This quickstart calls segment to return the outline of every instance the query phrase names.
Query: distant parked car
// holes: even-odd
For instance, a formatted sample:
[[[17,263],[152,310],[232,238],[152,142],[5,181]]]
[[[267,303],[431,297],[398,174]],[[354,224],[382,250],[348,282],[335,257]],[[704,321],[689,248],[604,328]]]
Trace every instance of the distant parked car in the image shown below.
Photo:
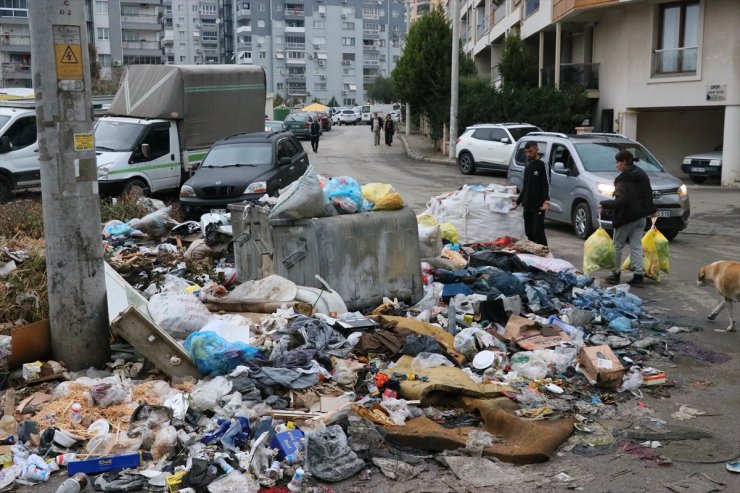
[[[293,133],[296,137],[310,139],[310,124],[313,120],[313,115],[308,113],[292,113],[287,116],[284,121],[286,128]]]
[[[327,113],[320,111],[314,112],[308,112],[312,119],[314,116],[318,117],[319,121],[321,125],[322,132],[323,130],[330,131],[332,126],[332,120]]]
[[[517,142],[524,136],[530,132],[540,131],[539,127],[524,123],[505,123],[501,124],[480,124],[467,127],[463,133],[456,141],[456,156],[461,173],[466,175],[485,170],[504,171],[508,169],[512,154]]]
[[[338,120],[338,125],[355,125],[361,120],[361,116],[352,109],[345,109],[337,114]]]
[[[698,184],[702,183],[708,178],[720,178],[723,158],[722,146],[718,146],[713,152],[707,152],[691,155],[684,157],[681,168],[684,173],[688,174],[692,181]]]
[[[275,120],[269,120],[265,122],[265,132],[281,132],[287,130],[284,122]]]
[[[220,140],[211,147],[196,173],[180,189],[180,202],[188,215],[216,208],[224,208],[228,204],[257,199],[265,194],[274,196],[278,191],[302,176],[309,164],[308,156],[300,142],[289,132],[274,132],[268,134],[260,132],[248,134],[237,134]]]

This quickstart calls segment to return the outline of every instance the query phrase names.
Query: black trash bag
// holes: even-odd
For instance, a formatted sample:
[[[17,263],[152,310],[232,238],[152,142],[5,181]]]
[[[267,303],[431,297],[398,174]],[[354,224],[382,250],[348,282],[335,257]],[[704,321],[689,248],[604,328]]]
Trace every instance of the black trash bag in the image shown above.
[[[192,461],[192,468],[183,476],[182,486],[192,488],[199,493],[206,493],[209,484],[222,475],[220,469],[211,466],[211,465],[207,460],[195,458]]]
[[[471,254],[469,258],[469,267],[491,266],[496,267],[510,273],[515,272],[527,272],[529,269],[527,265],[518,258],[515,254],[503,252],[497,252],[489,250],[481,250]]]
[[[419,353],[424,352],[440,354],[446,355],[447,353],[437,340],[430,336],[426,335],[408,335],[405,344],[401,350],[402,355],[417,356]]]
[[[322,430],[306,433],[306,449],[305,468],[308,473],[321,480],[331,482],[338,482],[353,476],[363,468],[365,464],[350,448],[345,433],[339,425],[333,425]]]

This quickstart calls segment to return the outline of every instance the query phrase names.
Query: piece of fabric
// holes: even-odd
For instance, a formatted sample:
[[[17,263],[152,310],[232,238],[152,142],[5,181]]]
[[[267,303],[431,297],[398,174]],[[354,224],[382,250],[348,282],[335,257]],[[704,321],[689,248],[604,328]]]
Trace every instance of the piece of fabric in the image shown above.
[[[283,368],[264,367],[256,371],[249,371],[249,377],[261,386],[270,388],[281,387],[287,387],[296,390],[300,390],[310,387],[319,383],[319,376],[315,373],[305,373],[298,370]]]
[[[289,351],[295,349],[313,349],[319,352],[342,358],[346,358],[352,349],[345,337],[322,321],[311,317],[300,315],[293,320],[288,326],[275,332],[283,336],[277,340],[270,357],[273,362]],[[305,343],[297,347],[291,347],[295,342],[295,334],[302,336]]]

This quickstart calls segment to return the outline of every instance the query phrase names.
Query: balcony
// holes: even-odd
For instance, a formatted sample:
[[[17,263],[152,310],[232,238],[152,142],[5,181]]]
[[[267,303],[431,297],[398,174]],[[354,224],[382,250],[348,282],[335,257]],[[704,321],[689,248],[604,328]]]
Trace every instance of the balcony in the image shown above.
[[[291,82],[299,82],[297,83],[303,82],[305,83],[306,78],[306,74],[304,73],[302,74],[296,73],[292,74],[288,74],[286,77],[286,81],[290,83]]]
[[[3,34],[0,38],[0,51],[30,51],[31,43],[30,35],[17,35]]]
[[[563,63],[560,67],[560,87],[569,86],[576,87],[580,87],[586,90],[599,91],[599,63],[586,64],[582,63]],[[554,86],[555,82],[554,73],[554,67],[548,67],[543,69],[543,86]]]
[[[3,78],[8,79],[31,79],[32,73],[31,64],[22,63],[14,62],[8,63],[1,63],[2,74]]]
[[[286,18],[290,17],[291,18],[303,18],[305,15],[305,9],[291,8],[288,8],[284,9],[284,14]]]
[[[144,49],[153,50],[159,48],[159,44],[155,41],[148,41],[143,40],[139,41],[122,41],[122,48],[129,49]]]
[[[162,28],[157,15],[142,14],[136,15],[131,15],[125,14],[121,16],[121,26],[123,29],[138,30],[156,30],[158,31]]]
[[[248,42],[240,42],[238,43],[237,44],[237,50],[243,50],[248,51],[252,50],[252,46],[253,46],[251,42],[247,43]]]
[[[296,43],[287,42],[285,45],[286,49],[301,50],[301,51],[305,50],[306,46],[305,43]]]
[[[363,65],[366,66],[376,66],[376,67],[380,65],[380,61],[375,59],[364,59],[363,61]]]
[[[251,9],[237,9],[236,14],[236,18],[237,20],[251,17]]]

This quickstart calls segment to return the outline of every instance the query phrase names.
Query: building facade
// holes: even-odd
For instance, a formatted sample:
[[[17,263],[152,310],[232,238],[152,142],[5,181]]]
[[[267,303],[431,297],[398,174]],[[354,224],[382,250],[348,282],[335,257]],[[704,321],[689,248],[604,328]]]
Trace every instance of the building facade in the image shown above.
[[[508,33],[517,32],[537,56],[541,85],[561,86],[571,84],[585,88],[593,103],[592,124],[597,131],[622,133],[645,144],[669,171],[681,176],[681,157],[723,146],[722,185],[737,187],[740,183],[740,27],[740,2],[733,0],[465,0],[460,10],[461,32],[465,49],[474,59],[479,73],[489,75],[493,83],[499,82],[498,67],[502,44]]]

